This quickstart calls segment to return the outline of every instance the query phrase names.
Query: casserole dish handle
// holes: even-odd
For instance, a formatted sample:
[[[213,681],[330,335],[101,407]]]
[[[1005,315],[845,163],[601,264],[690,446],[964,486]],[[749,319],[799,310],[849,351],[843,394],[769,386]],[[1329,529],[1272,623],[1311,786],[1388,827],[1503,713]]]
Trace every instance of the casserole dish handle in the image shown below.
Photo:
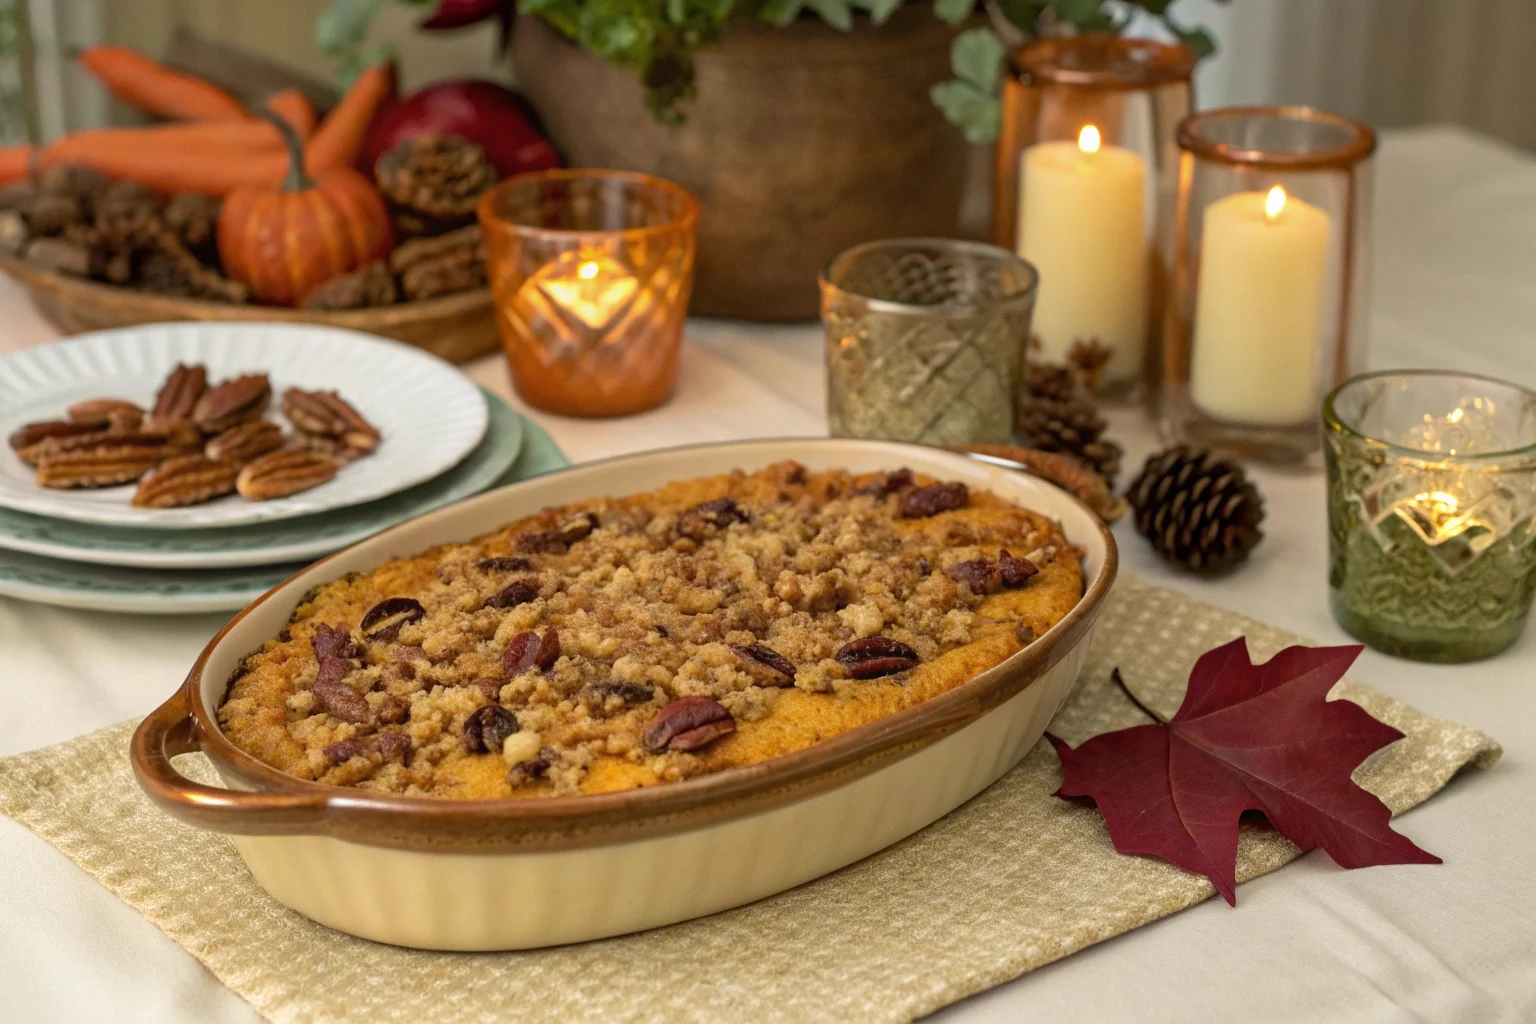
[[[130,760],[141,788],[159,807],[185,823],[218,832],[242,834],[289,834],[318,832],[321,817],[329,802],[324,793],[288,792],[252,792],[219,788],[195,782],[183,776],[171,762],[173,756],[201,750],[198,725],[187,707],[184,691],[180,691],[149,715],[136,730],[130,746]]]

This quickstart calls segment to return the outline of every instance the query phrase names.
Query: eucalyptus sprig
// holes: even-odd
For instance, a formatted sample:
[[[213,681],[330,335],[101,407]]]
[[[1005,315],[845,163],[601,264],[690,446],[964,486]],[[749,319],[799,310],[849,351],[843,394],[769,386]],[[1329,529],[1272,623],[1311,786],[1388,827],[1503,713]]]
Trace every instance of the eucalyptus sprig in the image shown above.
[[[1204,27],[1185,25],[1171,17],[1170,10],[1176,0],[934,0],[935,13],[950,24],[958,26],[974,16],[980,8],[1015,29],[1022,39],[1063,32],[1122,32],[1139,10],[1158,18],[1169,33],[1204,58],[1216,52],[1215,40]],[[1005,47],[995,27],[979,27],[960,33],[952,43],[951,64],[956,78],[934,86],[930,92],[933,101],[973,144],[995,141],[1001,125],[1000,85]]]

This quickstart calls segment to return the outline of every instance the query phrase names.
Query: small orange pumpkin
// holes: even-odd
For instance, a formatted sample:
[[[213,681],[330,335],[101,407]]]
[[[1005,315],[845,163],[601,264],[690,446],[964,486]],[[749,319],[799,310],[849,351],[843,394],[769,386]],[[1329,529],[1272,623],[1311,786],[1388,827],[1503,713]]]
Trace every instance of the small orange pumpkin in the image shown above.
[[[317,287],[386,254],[392,246],[392,228],[382,197],[366,177],[349,167],[326,170],[312,179],[305,175],[302,144],[287,122],[272,117],[288,144],[290,170],[279,189],[247,185],[235,188],[225,196],[218,221],[218,250],[226,275],[247,285],[256,299],[272,305],[292,306]]]

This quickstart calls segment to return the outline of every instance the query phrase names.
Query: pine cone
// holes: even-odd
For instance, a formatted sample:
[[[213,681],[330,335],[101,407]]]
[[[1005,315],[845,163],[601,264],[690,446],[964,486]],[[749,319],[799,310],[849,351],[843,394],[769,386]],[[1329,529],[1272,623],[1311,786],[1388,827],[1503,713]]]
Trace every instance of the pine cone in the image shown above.
[[[375,174],[380,191],[390,202],[404,234],[433,234],[473,222],[477,200],[497,179],[495,167],[481,147],[464,139],[448,136],[423,136],[403,141],[379,158]]]
[[[1021,443],[1025,446],[1074,456],[1096,471],[1112,486],[1119,470],[1122,451],[1119,445],[1102,437],[1108,425],[1095,403],[1072,370],[1059,365],[1031,363],[1025,369],[1025,394],[1022,400],[1017,428]]]
[[[1145,535],[1165,561],[1198,573],[1218,573],[1241,563],[1262,538],[1263,501],[1238,465],[1214,457],[1211,453],[1178,446],[1150,456],[1127,493],[1138,531]]]

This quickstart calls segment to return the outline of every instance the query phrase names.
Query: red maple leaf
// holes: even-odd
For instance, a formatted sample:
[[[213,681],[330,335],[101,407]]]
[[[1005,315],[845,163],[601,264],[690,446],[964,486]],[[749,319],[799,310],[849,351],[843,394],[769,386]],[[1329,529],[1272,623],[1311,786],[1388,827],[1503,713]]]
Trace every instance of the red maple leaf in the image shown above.
[[[1251,663],[1244,637],[1202,655],[1192,670],[1183,704],[1172,720],[1101,734],[1075,748],[1047,733],[1062,762],[1063,779],[1058,798],[1090,797],[1097,804],[1118,852],[1158,856],[1187,871],[1207,876],[1227,901],[1235,907],[1235,867],[1239,819],[1245,811],[1261,811],[1282,835],[1307,852],[1321,846],[1343,868],[1399,863],[1441,863],[1389,827],[1390,809],[1351,780],[1351,772],[1371,753],[1403,736],[1349,700],[1326,700],[1327,694],[1362,650],[1360,645],[1321,648],[1287,647],[1262,666]]]

